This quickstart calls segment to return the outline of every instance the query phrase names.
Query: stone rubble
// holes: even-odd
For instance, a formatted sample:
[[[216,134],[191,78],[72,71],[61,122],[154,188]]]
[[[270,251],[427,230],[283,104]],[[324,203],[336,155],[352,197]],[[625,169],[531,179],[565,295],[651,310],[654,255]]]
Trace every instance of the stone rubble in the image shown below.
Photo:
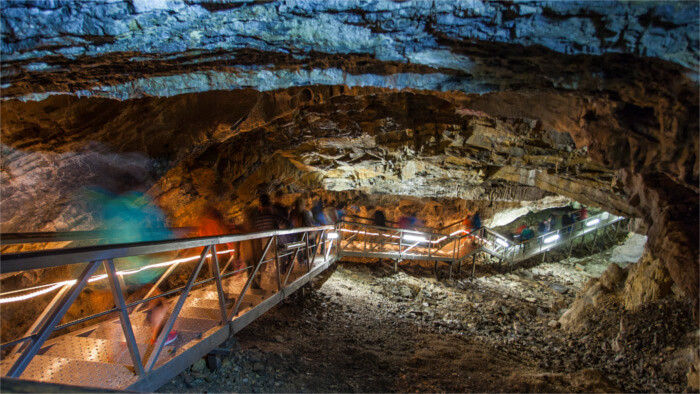
[[[477,277],[471,280],[468,269],[450,279],[436,280],[429,270],[413,266],[402,266],[397,274],[387,263],[342,263],[334,274],[318,290],[306,289],[238,334],[240,348],[214,372],[201,371],[201,362],[160,390],[164,392],[201,391],[286,392],[329,391],[659,391],[679,392],[686,389],[687,373],[700,339],[700,333],[692,322],[689,302],[668,298],[650,303],[635,311],[624,310],[619,293],[627,271],[612,263],[598,280],[569,262],[541,264],[509,271],[477,264]],[[564,329],[568,308],[576,298],[589,293],[595,286],[598,299],[582,308],[576,330]],[[603,254],[576,261],[604,260],[609,255]],[[688,377],[696,376],[691,368]]]

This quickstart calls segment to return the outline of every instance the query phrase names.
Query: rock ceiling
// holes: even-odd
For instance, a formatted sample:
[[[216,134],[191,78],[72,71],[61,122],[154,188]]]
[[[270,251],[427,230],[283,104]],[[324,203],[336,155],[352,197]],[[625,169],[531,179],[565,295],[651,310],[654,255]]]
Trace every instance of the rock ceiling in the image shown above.
[[[199,195],[222,204],[230,200],[251,201],[256,184],[263,182],[293,190],[320,189],[436,198],[456,197],[468,200],[534,200],[555,193],[619,213],[643,218],[649,227],[651,250],[674,250],[664,259],[676,281],[691,295],[697,294],[698,107],[698,3],[606,2],[356,1],[217,2],[201,0],[169,1],[135,0],[89,2],[11,1],[1,2],[2,140],[3,231],[47,230],[64,223],[67,228],[89,227],[91,217],[73,196],[80,187],[93,184],[109,188],[147,187],[164,204],[188,205]]]

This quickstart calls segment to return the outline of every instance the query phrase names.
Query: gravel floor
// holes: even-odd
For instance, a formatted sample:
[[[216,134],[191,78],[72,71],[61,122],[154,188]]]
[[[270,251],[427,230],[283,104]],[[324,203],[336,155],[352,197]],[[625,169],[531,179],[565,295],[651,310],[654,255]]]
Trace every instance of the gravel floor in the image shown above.
[[[163,392],[276,392],[497,391],[501,392],[520,391],[563,392],[576,391],[653,391],[676,392],[685,390],[689,349],[698,344],[698,333],[692,321],[690,304],[680,301],[668,300],[647,305],[643,310],[632,313],[623,310],[617,297],[612,294],[606,301],[606,305],[591,312],[588,331],[572,334],[559,329],[557,320],[592,274],[579,267],[585,264],[604,264],[610,253],[595,258],[571,259],[566,264],[547,263],[503,273],[494,267],[477,264],[477,279],[469,279],[466,270],[452,280],[436,280],[429,269],[418,267],[403,267],[398,274],[386,263],[342,263],[326,282],[305,287],[238,334],[233,354],[224,360],[221,367],[211,373],[201,361],[159,390]]]

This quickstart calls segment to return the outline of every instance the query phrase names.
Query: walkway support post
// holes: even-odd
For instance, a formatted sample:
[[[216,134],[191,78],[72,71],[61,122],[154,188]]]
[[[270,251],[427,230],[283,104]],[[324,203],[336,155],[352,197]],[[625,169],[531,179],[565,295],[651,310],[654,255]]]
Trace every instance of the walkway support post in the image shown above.
[[[144,367],[141,359],[131,323],[120,283],[117,277],[115,266],[112,259],[104,260],[104,268],[107,273],[111,291],[120,316],[120,321],[132,362],[139,376],[145,375]]]
[[[211,252],[211,257],[209,260],[209,266],[210,272],[215,279],[218,301],[221,317],[221,324],[225,324],[227,321],[227,316],[225,302],[225,296],[221,279],[219,268],[219,261],[218,261],[216,245],[212,245]]]
[[[173,310],[168,318],[157,339],[152,352],[146,365],[146,370],[149,372],[154,369],[157,359],[161,352],[165,344],[165,342],[177,318],[196,279],[211,248],[211,246],[206,246],[202,252],[202,253],[181,294],[177,301]]]

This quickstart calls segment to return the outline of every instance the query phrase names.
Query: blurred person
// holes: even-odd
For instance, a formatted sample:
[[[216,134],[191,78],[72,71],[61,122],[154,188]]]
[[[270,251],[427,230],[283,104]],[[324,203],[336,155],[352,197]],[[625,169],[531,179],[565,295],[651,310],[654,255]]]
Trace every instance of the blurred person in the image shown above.
[[[262,193],[259,197],[259,205],[248,209],[246,217],[247,228],[252,232],[270,231],[278,229],[281,222],[279,217],[275,214],[268,194]],[[270,237],[265,237],[256,239],[249,240],[252,251],[251,255],[246,262],[249,278],[254,271],[256,266],[263,258],[263,251]],[[261,276],[263,272],[259,269],[252,281],[251,289],[261,289]]]
[[[376,226],[387,227],[386,218],[384,212],[380,209],[376,209],[373,216],[373,220],[372,224]]]
[[[535,232],[530,226],[526,226],[522,231],[521,235],[521,239],[524,241],[526,241],[531,239],[535,237]]]
[[[272,206],[274,213],[278,216],[279,220],[284,221],[284,228],[289,228],[291,223],[288,223],[289,213],[289,208],[283,202],[284,193],[279,189],[275,194],[274,203]]]
[[[326,225],[327,223],[327,218],[325,217],[324,210],[324,206],[323,202],[320,197],[314,204],[311,211],[313,215],[314,220],[317,224],[318,225]]]
[[[473,231],[477,230],[482,227],[482,225],[480,215],[480,211],[477,210],[472,216],[471,219],[472,232]]]

